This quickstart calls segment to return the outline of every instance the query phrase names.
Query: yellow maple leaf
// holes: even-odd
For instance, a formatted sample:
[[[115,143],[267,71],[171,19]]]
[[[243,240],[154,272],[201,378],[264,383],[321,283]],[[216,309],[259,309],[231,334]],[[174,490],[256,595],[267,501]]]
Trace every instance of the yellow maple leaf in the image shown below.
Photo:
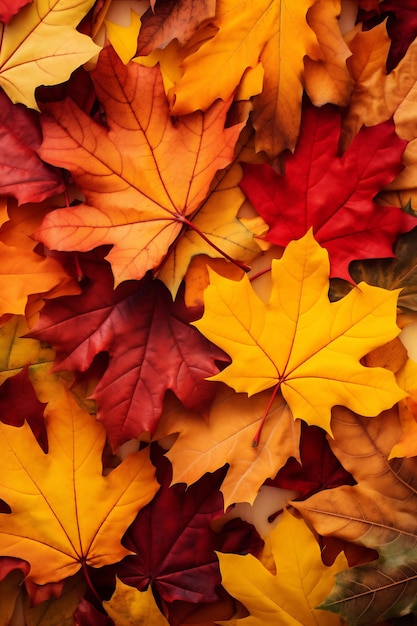
[[[110,600],[102,602],[104,607],[116,626],[169,626],[168,622],[157,606],[150,586],[144,591],[140,591],[136,588],[125,584],[118,578],[116,578],[116,588]]]
[[[48,439],[48,454],[42,451],[27,423],[19,428],[0,423],[0,452],[2,460],[2,470],[0,480],[0,497],[9,504],[12,514],[0,516],[0,554],[24,559],[30,563],[29,581],[39,584],[58,581],[71,576],[84,566],[100,567],[118,561],[131,552],[121,545],[121,537],[140,509],[150,501],[159,487],[154,475],[155,470],[150,462],[148,450],[143,450],[128,457],[107,476],[103,476],[102,453],[106,435],[101,424],[78,405],[68,390],[57,379],[51,380],[50,401],[44,412]]]
[[[326,596],[332,588],[334,574],[348,567],[344,555],[339,555],[331,567],[324,566],[321,559],[319,546],[311,532],[302,519],[296,519],[284,510],[283,518],[269,536],[270,544],[275,563],[276,573],[272,573],[253,555],[218,554],[223,585],[230,594],[244,604],[251,615],[236,621],[237,626],[262,626],[273,623],[282,626],[336,626],[341,624],[339,616],[315,608]],[[231,622],[224,622],[220,624],[226,625]]]
[[[38,109],[34,94],[35,88],[40,85],[54,85],[66,81],[74,70],[97,54],[100,49],[89,37],[76,31],[76,27],[94,3],[94,0],[80,0],[74,3],[73,0],[35,0],[18,12],[7,25],[0,25],[1,42],[0,57],[0,84],[13,102],[21,102],[34,109]]]
[[[372,416],[391,406],[407,394],[396,385],[393,373],[381,367],[365,367],[358,361],[367,353],[397,336],[399,332],[396,322],[396,306],[398,291],[390,291],[361,283],[346,296],[335,303],[328,300],[329,276],[328,253],[315,241],[311,229],[302,239],[289,243],[281,260],[272,261],[272,294],[267,305],[257,297],[246,274],[240,281],[231,281],[210,271],[210,285],[204,294],[205,310],[203,318],[193,323],[202,333],[231,356],[234,362],[211,379],[225,382],[239,392],[246,392],[250,395],[274,387],[274,394],[280,389],[295,418],[301,418],[310,424],[315,424],[330,432],[330,414],[332,405],[344,405],[363,415]]]

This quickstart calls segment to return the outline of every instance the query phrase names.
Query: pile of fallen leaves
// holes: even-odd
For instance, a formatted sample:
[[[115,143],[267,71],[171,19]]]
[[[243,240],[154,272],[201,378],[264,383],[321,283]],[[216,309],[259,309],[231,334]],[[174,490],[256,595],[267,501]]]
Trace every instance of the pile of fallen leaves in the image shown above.
[[[408,355],[417,319],[417,4],[411,0],[72,0],[0,0],[0,88],[0,621],[2,626],[158,626],[269,625],[308,626],[408,624],[417,607],[417,364]]]

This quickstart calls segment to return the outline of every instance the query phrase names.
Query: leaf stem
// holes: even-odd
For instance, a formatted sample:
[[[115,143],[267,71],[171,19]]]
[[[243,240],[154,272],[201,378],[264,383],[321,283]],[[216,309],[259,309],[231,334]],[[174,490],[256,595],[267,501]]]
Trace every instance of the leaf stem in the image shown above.
[[[95,588],[93,584],[89,575],[87,566],[84,559],[82,559],[81,563],[83,571],[87,584],[96,600],[98,601],[101,606],[102,602],[102,601]]]
[[[246,273],[250,271],[251,268],[245,264],[233,258],[215,244],[192,222],[185,217],[183,215],[180,220],[187,226],[195,232],[209,245],[215,250],[223,257],[227,260],[234,264],[241,269]]]
[[[281,385],[281,379],[276,385],[271,396],[263,416],[259,427],[253,439],[252,443],[252,447],[257,447],[259,444],[260,435],[265,421],[268,415],[271,408],[272,404]]]

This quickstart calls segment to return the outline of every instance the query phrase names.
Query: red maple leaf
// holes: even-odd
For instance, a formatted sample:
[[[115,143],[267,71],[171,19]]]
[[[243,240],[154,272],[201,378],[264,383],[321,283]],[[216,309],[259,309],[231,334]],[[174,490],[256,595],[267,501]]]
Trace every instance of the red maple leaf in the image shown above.
[[[301,238],[312,226],[316,240],[329,251],[331,271],[329,275],[352,281],[347,266],[354,259],[394,257],[392,246],[399,234],[410,230],[417,225],[417,220],[396,207],[383,207],[375,204],[372,198],[403,169],[401,159],[406,143],[395,135],[392,120],[375,126],[362,128],[343,155],[338,156],[338,144],[340,132],[340,113],[330,105],[320,109],[311,107],[304,110],[301,132],[294,154],[287,154],[285,158],[285,174],[281,175],[269,164],[244,164],[244,176],[240,185],[256,210],[271,227],[263,238],[279,246],[286,246],[291,240]]]
[[[219,371],[214,360],[225,361],[229,358],[180,317],[180,310],[162,283],[147,276],[141,281],[124,281],[113,291],[113,277],[108,264],[93,255],[85,255],[80,260],[85,286],[81,295],[65,297],[48,302],[30,336],[47,342],[57,350],[56,370],[87,370],[99,352],[109,352],[109,364],[93,395],[98,405],[98,417],[103,423],[114,448],[145,431],[153,432],[159,419],[166,390],[171,389],[187,408],[203,412],[214,396],[216,384],[205,379]]]
[[[37,113],[28,109],[22,105],[12,103],[2,90],[0,91],[0,194],[14,196],[20,204],[31,202],[40,202],[46,198],[63,191],[65,187],[62,178],[57,169],[43,162],[35,151],[41,146],[42,138]]]
[[[161,486],[153,500],[141,510],[121,542],[136,554],[127,557],[114,569],[122,581],[143,591],[150,583],[154,591],[167,602],[179,600],[197,603],[202,602],[215,602],[218,598],[218,587],[221,581],[218,561],[215,551],[242,553],[258,553],[262,545],[262,541],[252,525],[236,520],[224,526],[221,532],[215,532],[209,524],[223,514],[223,498],[219,488],[227,470],[222,468],[213,473],[207,473],[200,480],[188,487],[182,484],[170,485],[172,478],[171,464],[156,444],[150,457],[157,468],[157,478]]]

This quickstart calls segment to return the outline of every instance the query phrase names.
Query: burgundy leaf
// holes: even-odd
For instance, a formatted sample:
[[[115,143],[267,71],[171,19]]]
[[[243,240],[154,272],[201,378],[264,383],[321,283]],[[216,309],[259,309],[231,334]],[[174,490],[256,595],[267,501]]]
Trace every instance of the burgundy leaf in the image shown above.
[[[109,366],[96,388],[93,396],[98,404],[98,417],[104,424],[114,449],[127,440],[136,437],[144,431],[153,432],[160,418],[165,391],[170,388],[187,408],[203,412],[214,396],[217,384],[204,379],[219,372],[214,360],[225,361],[229,358],[208,341],[194,328],[177,316],[176,308],[166,287],[160,282],[148,276],[141,281],[126,281],[113,291],[113,277],[107,263],[86,255],[80,258],[80,265],[84,273],[85,288],[80,296],[63,297],[47,303],[43,309],[39,321],[30,335],[49,343],[57,349],[56,370],[73,369],[85,371],[99,352],[109,352]]]

